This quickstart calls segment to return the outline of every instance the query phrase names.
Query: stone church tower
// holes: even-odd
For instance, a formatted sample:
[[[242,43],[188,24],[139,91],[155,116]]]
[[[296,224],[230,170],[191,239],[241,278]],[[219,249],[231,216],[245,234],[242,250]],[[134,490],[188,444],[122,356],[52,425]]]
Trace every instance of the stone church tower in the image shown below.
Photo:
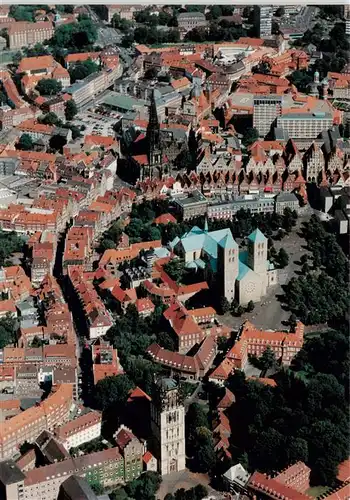
[[[228,232],[218,244],[217,250],[218,252],[218,258],[217,262],[218,268],[217,270],[222,284],[221,289],[222,294],[230,303],[235,297],[235,283],[238,275],[239,265],[239,249],[238,245],[234,239],[231,232]]]
[[[184,470],[186,466],[185,461],[185,410],[184,406],[177,382],[169,378],[161,378],[155,385],[151,408],[151,422],[152,434],[155,440],[154,447],[154,453],[158,462],[158,472],[163,475]]]
[[[247,261],[248,265],[253,271],[259,275],[261,279],[261,283],[262,295],[265,295],[268,283],[267,274],[267,251],[268,243],[267,239],[262,232],[258,228],[248,236],[248,254]]]
[[[258,274],[262,274],[266,273],[267,249],[267,239],[262,232],[258,228],[248,236],[248,266],[252,269]]]
[[[155,100],[154,87],[151,93],[150,101],[149,114],[149,120],[146,133],[147,148],[147,152],[149,168],[149,176],[153,178],[153,170],[158,167],[162,167],[162,149],[160,127]]]

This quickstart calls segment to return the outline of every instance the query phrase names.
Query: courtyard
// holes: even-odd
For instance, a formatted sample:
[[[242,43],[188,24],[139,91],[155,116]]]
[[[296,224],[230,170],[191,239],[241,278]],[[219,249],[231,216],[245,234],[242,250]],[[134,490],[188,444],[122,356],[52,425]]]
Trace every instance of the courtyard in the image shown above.
[[[209,478],[206,474],[194,473],[190,472],[189,470],[185,469],[185,470],[166,475],[162,477],[162,482],[160,487],[157,493],[157,499],[163,500],[167,493],[173,493],[177,490],[183,488],[187,490],[200,484],[204,485],[208,490],[208,498],[215,500],[220,500],[225,498],[223,494],[216,491],[212,489],[209,485]]]

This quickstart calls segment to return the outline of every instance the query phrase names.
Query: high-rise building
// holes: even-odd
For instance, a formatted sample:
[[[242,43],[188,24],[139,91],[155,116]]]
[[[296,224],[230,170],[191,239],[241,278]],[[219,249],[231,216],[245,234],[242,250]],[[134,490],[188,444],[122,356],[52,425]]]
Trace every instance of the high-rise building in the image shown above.
[[[348,4],[346,5],[344,5],[344,11],[345,25],[346,35],[350,36],[350,5]]]
[[[273,7],[266,5],[259,6],[254,6],[254,17],[255,25],[258,37],[263,38],[271,35],[272,31],[272,27]]]
[[[173,379],[167,378],[161,378],[155,385],[151,408],[151,419],[152,433],[155,439],[154,448],[155,455],[158,461],[158,472],[162,475],[180,471],[185,469],[185,410],[177,382]]]
[[[283,98],[281,96],[271,94],[267,96],[255,96],[253,103],[253,127],[258,130],[259,136],[264,137],[268,134],[277,117],[281,116]]]

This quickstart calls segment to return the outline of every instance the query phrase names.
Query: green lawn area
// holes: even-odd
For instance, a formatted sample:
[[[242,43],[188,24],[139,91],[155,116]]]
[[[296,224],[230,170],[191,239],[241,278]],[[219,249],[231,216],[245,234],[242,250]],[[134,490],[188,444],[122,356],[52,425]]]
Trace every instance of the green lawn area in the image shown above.
[[[326,493],[330,490],[330,488],[325,486],[315,486],[317,487],[312,487],[307,490],[306,493],[306,494],[311,496],[315,498],[317,498]]]

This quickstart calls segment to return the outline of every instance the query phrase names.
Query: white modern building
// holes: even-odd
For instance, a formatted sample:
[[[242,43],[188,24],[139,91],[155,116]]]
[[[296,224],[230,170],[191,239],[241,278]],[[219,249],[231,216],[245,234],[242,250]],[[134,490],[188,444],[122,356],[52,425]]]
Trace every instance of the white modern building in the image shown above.
[[[68,451],[70,448],[77,447],[101,436],[101,430],[102,414],[96,411],[92,411],[82,415],[79,417],[55,429],[55,436],[64,446]]]

